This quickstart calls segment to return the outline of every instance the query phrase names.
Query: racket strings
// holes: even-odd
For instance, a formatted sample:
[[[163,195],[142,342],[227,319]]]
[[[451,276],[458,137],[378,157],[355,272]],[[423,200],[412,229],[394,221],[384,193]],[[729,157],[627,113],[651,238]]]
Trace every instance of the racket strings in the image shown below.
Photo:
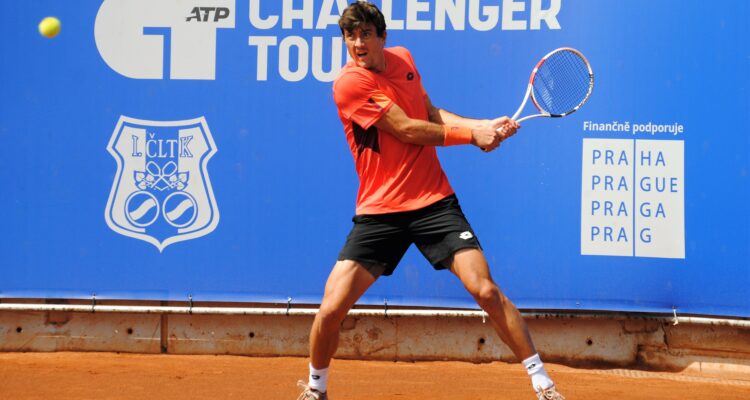
[[[586,99],[590,92],[592,81],[590,71],[584,59],[572,51],[563,50],[549,56],[537,71],[533,83],[534,98],[539,107],[553,115],[564,115],[577,109]]]

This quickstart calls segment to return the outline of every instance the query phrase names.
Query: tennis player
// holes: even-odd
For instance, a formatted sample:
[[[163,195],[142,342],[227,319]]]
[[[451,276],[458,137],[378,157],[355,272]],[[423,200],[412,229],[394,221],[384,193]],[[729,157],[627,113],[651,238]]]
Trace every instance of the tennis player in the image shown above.
[[[387,34],[384,16],[376,6],[365,1],[357,1],[347,7],[340,18],[339,23],[351,60],[342,70],[333,85],[333,94],[360,180],[354,225],[329,276],[319,311],[314,320],[310,336],[309,383],[299,382],[303,390],[298,400],[327,400],[328,368],[338,345],[340,325],[353,305],[379,277],[391,275],[408,247],[414,243],[436,270],[448,269],[457,276],[491,320],[496,331],[526,368],[539,399],[564,400],[555,389],[532,342],[525,322],[516,308],[493,281],[479,242],[466,218],[437,158],[435,146],[473,145],[487,152],[496,149],[502,141],[513,135],[520,126],[513,120],[505,117],[488,120],[469,119],[433,106],[421,82],[421,77],[408,50],[401,47],[385,48]]]

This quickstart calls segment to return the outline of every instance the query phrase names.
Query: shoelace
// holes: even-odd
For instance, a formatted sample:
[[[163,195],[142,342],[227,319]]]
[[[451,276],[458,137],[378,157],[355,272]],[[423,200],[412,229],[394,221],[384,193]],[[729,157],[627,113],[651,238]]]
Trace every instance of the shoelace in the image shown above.
[[[553,385],[553,387],[537,392],[538,400],[565,400],[565,397],[556,391],[555,387]]]
[[[300,395],[297,400],[319,400],[323,397],[321,393],[316,391],[308,386],[304,381],[300,380],[296,384],[304,390]]]

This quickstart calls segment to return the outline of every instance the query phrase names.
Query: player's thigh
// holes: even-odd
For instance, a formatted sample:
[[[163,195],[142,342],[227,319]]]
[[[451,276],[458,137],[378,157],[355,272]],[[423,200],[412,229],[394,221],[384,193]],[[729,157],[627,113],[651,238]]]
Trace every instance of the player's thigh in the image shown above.
[[[463,280],[478,280],[487,279],[492,280],[491,274],[487,260],[483,253],[480,249],[472,248],[461,249],[454,253],[449,265],[451,271],[456,275]]]
[[[485,257],[481,250],[474,248],[467,248],[456,251],[450,261],[450,270],[456,275],[466,288],[472,295],[480,297],[497,296],[504,296],[492,278],[489,266]]]
[[[321,311],[325,314],[345,314],[377,279],[359,262],[352,260],[344,260],[336,262],[328,278],[325,288],[323,299],[321,303]]]

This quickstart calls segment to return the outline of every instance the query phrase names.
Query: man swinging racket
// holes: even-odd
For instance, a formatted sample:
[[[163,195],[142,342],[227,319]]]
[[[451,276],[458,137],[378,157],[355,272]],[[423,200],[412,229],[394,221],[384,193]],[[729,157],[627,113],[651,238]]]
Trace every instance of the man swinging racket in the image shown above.
[[[298,400],[327,400],[328,368],[338,345],[340,325],[353,305],[381,275],[391,275],[408,247],[414,243],[435,269],[448,269],[457,276],[491,320],[495,330],[526,368],[539,399],[564,400],[547,374],[532,342],[525,322],[516,308],[494,283],[480,246],[438,161],[435,146],[473,145],[489,153],[519,129],[518,123],[504,116],[490,121],[465,118],[433,106],[422,85],[420,75],[408,50],[400,47],[385,48],[387,34],[384,16],[375,5],[361,0],[348,5],[340,18],[339,23],[351,60],[333,83],[334,98],[356,166],[360,181],[353,227],[327,281],[319,312],[316,316],[310,334],[310,370],[308,383],[298,382],[304,389]]]

